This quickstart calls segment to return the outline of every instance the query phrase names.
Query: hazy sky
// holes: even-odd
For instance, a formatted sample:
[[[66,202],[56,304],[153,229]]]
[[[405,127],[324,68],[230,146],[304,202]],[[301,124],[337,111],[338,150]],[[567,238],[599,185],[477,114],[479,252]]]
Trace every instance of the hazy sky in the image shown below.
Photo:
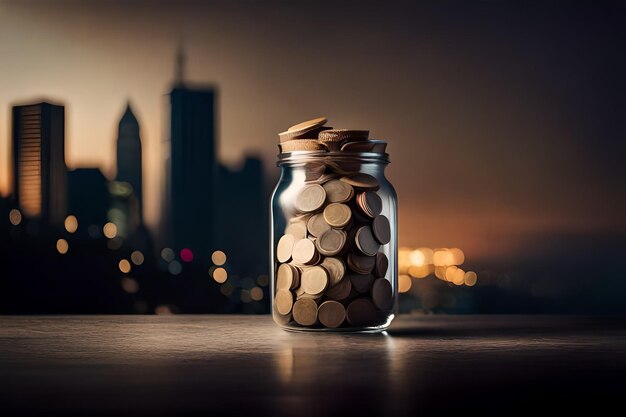
[[[113,177],[117,123],[129,98],[141,124],[147,221],[152,225],[158,219],[162,140],[167,137],[168,91],[174,72],[174,55],[180,32],[184,37],[188,80],[199,83],[210,82],[219,86],[219,155],[226,163],[237,164],[245,152],[262,156],[270,173],[275,173],[276,133],[303,119],[325,115],[334,127],[370,129],[374,137],[387,139],[392,162],[387,173],[397,189],[400,202],[400,243],[404,245],[459,246],[471,257],[508,253],[545,234],[564,232],[581,233],[626,232],[626,144],[626,31],[625,3],[605,3],[600,6],[557,6],[499,1],[410,3],[376,2],[214,2],[202,5],[193,2],[101,1],[64,2],[0,1],[0,193],[10,192],[9,105],[44,97],[66,105],[66,159],[69,167],[98,165],[109,177]]]

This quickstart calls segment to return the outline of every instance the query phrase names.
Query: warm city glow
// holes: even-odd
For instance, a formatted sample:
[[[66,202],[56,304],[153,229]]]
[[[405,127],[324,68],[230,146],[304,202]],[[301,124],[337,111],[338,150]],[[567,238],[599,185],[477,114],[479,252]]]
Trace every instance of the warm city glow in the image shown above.
[[[67,253],[69,249],[69,245],[67,241],[64,239],[58,239],[56,243],[56,247],[57,251],[61,254],[65,254]]]
[[[212,253],[211,258],[213,264],[219,266],[224,265],[227,259],[226,255],[223,251],[219,250],[217,250]]]
[[[78,222],[77,218],[73,215],[68,215],[70,216],[67,216],[64,222],[64,226],[67,232],[70,233],[74,233],[77,231],[78,227]]]
[[[117,227],[114,223],[110,222],[107,222],[103,227],[103,233],[107,238],[112,239],[116,237],[117,235]]]
[[[227,279],[228,275],[226,270],[224,268],[220,267],[214,270],[212,275],[214,280],[219,283],[224,283]]]
[[[12,209],[9,214],[9,220],[12,225],[16,226],[20,224],[22,220],[22,216],[21,212],[17,209]]]
[[[131,265],[129,261],[125,259],[121,259],[123,260],[120,260],[118,265],[119,269],[122,273],[129,273],[131,269]]]
[[[474,272],[470,271],[467,272],[458,267],[465,262],[465,254],[460,248],[438,248],[434,249],[423,247],[415,249],[403,247],[398,250],[398,267],[400,276],[405,276],[420,279],[433,275],[438,279],[452,283],[456,285],[463,285],[472,286],[476,284],[477,276]],[[410,287],[409,281],[405,281],[405,285]]]
[[[138,250],[136,250],[131,253],[131,260],[134,264],[138,266],[143,264],[144,260],[144,256],[142,252]]]

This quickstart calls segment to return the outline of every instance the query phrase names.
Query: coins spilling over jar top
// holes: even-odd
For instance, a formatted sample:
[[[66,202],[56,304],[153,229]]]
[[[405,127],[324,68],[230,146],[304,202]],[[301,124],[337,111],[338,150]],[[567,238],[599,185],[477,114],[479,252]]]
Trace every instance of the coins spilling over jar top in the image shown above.
[[[299,123],[290,127],[285,131],[278,134],[280,143],[279,148],[281,153],[285,153],[301,151],[330,152],[344,152],[348,153],[361,152],[371,152],[384,154],[386,151],[387,142],[383,140],[377,140],[369,139],[369,130],[345,129],[336,129],[324,125],[328,122],[326,117],[320,117]]]
[[[393,272],[389,270],[389,257],[394,249],[390,244],[394,237],[388,216],[392,214],[391,197],[381,191],[381,181],[386,181],[361,169],[361,164],[345,158],[335,160],[331,156],[322,163],[306,162],[304,179],[296,187],[286,208],[285,228],[282,235],[275,236],[274,246],[275,262],[273,315],[277,323],[293,327],[341,329],[370,328],[384,325],[393,311],[395,294]],[[279,135],[281,152],[306,151],[351,152],[385,152],[386,141],[369,140],[368,130],[333,129],[324,125],[328,121],[322,117],[294,125]]]

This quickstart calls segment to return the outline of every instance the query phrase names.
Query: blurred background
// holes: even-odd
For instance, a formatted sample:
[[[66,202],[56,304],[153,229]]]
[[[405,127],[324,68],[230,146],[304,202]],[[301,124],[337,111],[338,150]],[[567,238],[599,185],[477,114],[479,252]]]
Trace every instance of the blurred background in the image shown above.
[[[276,134],[305,119],[325,115],[333,127],[369,129],[372,137],[388,140],[391,162],[386,173],[399,194],[400,302],[401,312],[470,313],[625,313],[626,273],[626,3],[620,1],[566,2],[490,1],[375,2],[367,1],[62,1],[0,0],[0,313],[269,313],[269,197],[278,177]]]

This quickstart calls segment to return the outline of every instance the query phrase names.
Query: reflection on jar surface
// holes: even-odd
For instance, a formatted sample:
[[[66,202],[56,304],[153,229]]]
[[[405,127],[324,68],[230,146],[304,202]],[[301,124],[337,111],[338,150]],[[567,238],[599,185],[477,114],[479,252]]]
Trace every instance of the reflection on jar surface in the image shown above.
[[[281,174],[271,199],[271,273],[272,309],[274,321],[287,330],[322,331],[381,331],[388,327],[397,312],[397,198],[394,188],[384,176],[384,170],[389,161],[387,153],[356,152],[294,151],[280,154],[278,162]]]

